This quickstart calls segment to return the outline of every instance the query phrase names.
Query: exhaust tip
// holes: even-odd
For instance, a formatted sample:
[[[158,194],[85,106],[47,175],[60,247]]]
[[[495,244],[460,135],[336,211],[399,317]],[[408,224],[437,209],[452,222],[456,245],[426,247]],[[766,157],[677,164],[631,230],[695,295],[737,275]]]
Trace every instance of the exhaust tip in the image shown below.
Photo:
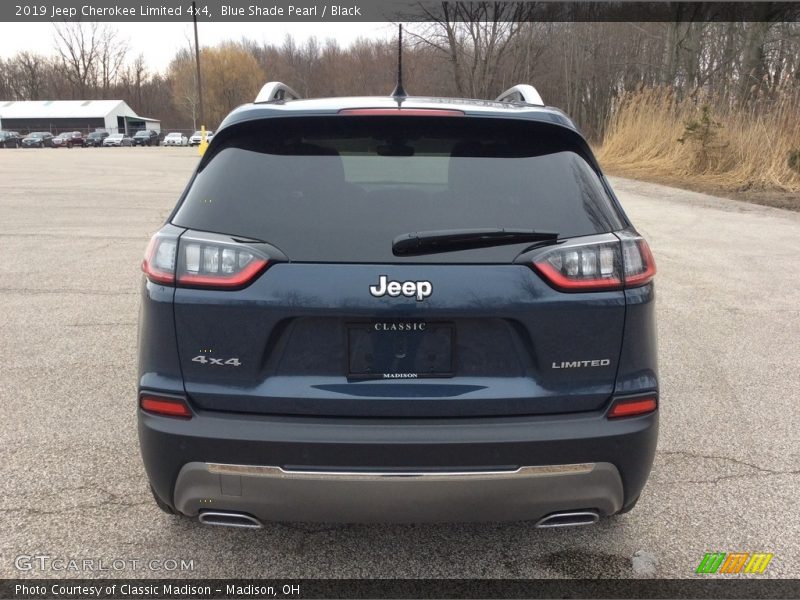
[[[262,523],[257,518],[245,513],[213,511],[204,511],[199,514],[199,522],[205,525],[220,526],[239,528],[244,528],[259,529],[263,527]]]
[[[581,511],[569,511],[552,513],[544,517],[535,523],[535,527],[540,528],[552,528],[591,525],[597,523],[600,517],[596,511],[590,510],[583,510]]]

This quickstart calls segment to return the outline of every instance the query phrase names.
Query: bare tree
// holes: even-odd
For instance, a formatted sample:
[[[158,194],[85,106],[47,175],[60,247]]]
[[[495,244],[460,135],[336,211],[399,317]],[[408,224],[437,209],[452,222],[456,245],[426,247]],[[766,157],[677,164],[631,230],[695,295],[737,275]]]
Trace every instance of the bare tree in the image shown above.
[[[6,63],[7,79],[6,85],[16,98],[22,100],[39,100],[44,98],[50,90],[51,80],[53,74],[52,61],[46,57],[28,52],[20,52]]]
[[[70,22],[55,25],[55,39],[56,49],[65,70],[66,75],[72,85],[74,96],[85,98],[95,86],[97,70],[97,63],[99,48],[100,24],[95,22],[89,23]]]
[[[67,77],[72,85],[74,97],[85,98],[97,92],[98,87],[104,96],[115,82],[126,57],[127,51],[127,43],[120,39],[116,30],[99,23],[70,22],[55,25],[55,45]]]
[[[458,95],[483,98],[498,92],[499,66],[511,45],[526,27],[526,22],[535,7],[535,3],[521,2],[442,2],[439,11],[425,11],[431,22],[420,34],[410,33],[420,42],[438,49],[447,56],[452,66],[453,80]]]
[[[120,39],[116,31],[109,28],[102,28],[99,33],[98,50],[99,76],[103,97],[107,97],[109,90],[116,81],[118,76],[125,61],[128,50],[128,43]],[[139,63],[139,68],[143,69],[143,59],[140,54],[137,60]]]
[[[143,87],[148,79],[147,69],[143,55],[139,54],[132,64],[123,69],[120,78],[120,83],[125,90],[129,98],[134,98],[137,106],[141,106],[143,102]]]

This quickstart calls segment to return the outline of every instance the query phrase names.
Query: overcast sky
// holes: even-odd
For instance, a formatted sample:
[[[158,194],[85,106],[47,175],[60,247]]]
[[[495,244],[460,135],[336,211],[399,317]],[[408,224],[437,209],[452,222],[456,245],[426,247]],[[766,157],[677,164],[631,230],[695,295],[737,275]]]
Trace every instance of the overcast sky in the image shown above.
[[[332,37],[343,46],[347,46],[360,37],[375,38],[391,38],[395,32],[395,26],[389,23],[324,23],[320,22],[302,23],[198,23],[200,45],[213,45],[224,40],[238,40],[244,37],[260,42],[280,43],[288,32],[299,42],[315,36],[322,40]],[[128,40],[131,58],[143,53],[151,71],[163,71],[179,47],[187,47],[187,37],[193,36],[191,23],[161,23],[107,23],[109,27],[116,28],[122,38]],[[50,23],[3,23],[4,32],[0,36],[0,57],[7,58],[22,50],[51,55],[54,51],[54,26]]]

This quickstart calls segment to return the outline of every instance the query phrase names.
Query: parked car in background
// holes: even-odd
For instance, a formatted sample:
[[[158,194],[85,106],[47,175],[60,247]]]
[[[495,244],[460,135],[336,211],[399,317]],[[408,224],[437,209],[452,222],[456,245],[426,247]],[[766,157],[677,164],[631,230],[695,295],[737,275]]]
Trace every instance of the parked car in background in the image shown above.
[[[77,131],[71,132],[64,132],[53,138],[53,143],[54,147],[66,147],[71,148],[75,146],[85,147],[85,141],[81,132]]]
[[[130,146],[134,145],[134,140],[130,137],[120,133],[116,133],[107,136],[102,142],[102,146],[106,147],[111,146]]]
[[[18,133],[13,131],[0,131],[0,148],[19,148],[21,145],[21,139]]]
[[[53,147],[71,147],[71,143],[68,143],[68,139],[71,134],[66,132],[58,135],[53,138]]]
[[[103,141],[109,136],[109,133],[104,131],[98,131],[90,133],[85,140],[86,147],[99,147],[103,145]]]
[[[172,132],[167,134],[163,141],[163,145],[168,146],[188,146],[188,137],[179,132]]]
[[[53,139],[54,137],[50,132],[33,132],[22,138],[22,147],[27,148],[32,148],[36,147],[40,148],[49,147],[54,147]]]
[[[84,147],[86,146],[86,142],[82,132],[78,131],[74,131],[69,133],[69,143],[73,146]]]
[[[202,138],[201,131],[197,131],[189,138],[189,145],[192,146],[200,145]],[[206,132],[206,141],[210,142],[213,138],[215,132],[208,130]]]
[[[149,146],[159,146],[159,137],[158,132],[151,130],[139,130],[133,137],[134,145]]]

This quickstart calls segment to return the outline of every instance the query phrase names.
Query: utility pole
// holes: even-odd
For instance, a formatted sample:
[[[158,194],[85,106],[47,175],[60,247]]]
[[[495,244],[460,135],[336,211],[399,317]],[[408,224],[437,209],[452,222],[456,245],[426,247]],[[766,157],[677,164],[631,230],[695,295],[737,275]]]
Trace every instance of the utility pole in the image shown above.
[[[196,2],[193,0],[192,4],[194,32],[197,81],[197,88],[199,103],[199,112],[201,125],[205,124],[201,75],[200,58],[200,54],[198,36]]]
[[[200,43],[197,36],[197,4],[192,0],[192,22],[194,25],[194,61],[197,68],[197,99],[200,106],[200,144],[197,148],[201,156],[205,153],[208,143],[206,140],[206,115],[203,106],[203,82],[200,78]]]
[[[192,14],[194,31],[195,49],[196,68],[197,76],[196,76],[199,107],[199,112],[202,135],[200,150],[201,154],[205,150],[204,146],[205,142],[205,121],[203,95],[201,77],[200,54],[197,23],[197,10],[195,0],[192,0]]]

